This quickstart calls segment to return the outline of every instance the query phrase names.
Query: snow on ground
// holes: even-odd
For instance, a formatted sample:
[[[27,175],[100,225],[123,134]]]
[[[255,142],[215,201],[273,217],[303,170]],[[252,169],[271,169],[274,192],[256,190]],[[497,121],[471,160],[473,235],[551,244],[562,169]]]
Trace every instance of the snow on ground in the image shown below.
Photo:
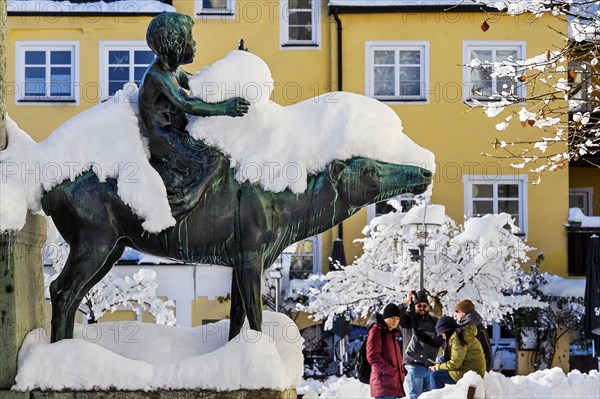
[[[269,191],[279,192],[289,187],[294,193],[302,193],[306,188],[306,175],[320,172],[333,160],[361,156],[397,164],[408,164],[420,166],[432,171],[436,170],[434,157],[431,152],[419,146],[403,133],[402,124],[397,114],[388,106],[371,98],[351,93],[333,92],[292,105],[283,107],[270,100],[274,83],[269,68],[262,59],[250,53],[242,51],[232,51],[226,57],[207,67],[190,79],[191,94],[208,102],[216,102],[239,96],[246,98],[252,103],[248,114],[242,118],[217,117],[205,118],[192,118],[187,128],[191,135],[221,149],[232,158],[232,166],[236,168],[238,181],[258,182]],[[237,77],[233,83],[231,76]],[[270,143],[266,149],[264,143]]]
[[[320,172],[334,159],[347,159],[354,156],[363,156],[399,164],[417,165],[433,171],[435,166],[433,153],[415,144],[403,133],[401,121],[391,108],[373,99],[350,93],[331,93],[284,108],[270,100],[273,82],[269,68],[259,57],[243,51],[236,51],[206,68],[190,81],[193,93],[211,102],[242,95],[253,103],[247,116],[238,118],[222,116],[191,119],[188,129],[193,136],[219,148],[231,157],[231,166],[236,168],[238,181],[259,182],[266,190],[279,192],[289,187],[294,193],[302,193],[307,187],[307,174]],[[90,108],[63,124],[44,141],[37,144],[10,120],[8,125],[9,135],[8,148],[0,153],[0,173],[2,188],[0,192],[0,231],[21,229],[25,222],[26,207],[34,213],[41,210],[41,195],[67,179],[72,180],[91,168],[103,182],[107,178],[118,178],[119,195],[143,221],[142,227],[149,232],[157,233],[175,224],[166,197],[166,190],[160,177],[148,162],[148,148],[140,136],[137,117],[137,87],[130,85],[116,95],[114,99]]]
[[[236,339],[227,343],[229,320],[194,328],[171,327],[133,322],[103,323],[77,327],[74,340],[65,340],[52,344],[46,343],[44,330],[34,330],[28,334],[19,354],[18,372],[13,390],[23,391],[36,389],[47,390],[107,390],[204,389],[227,390],[267,388],[281,390],[299,385],[303,373],[302,338],[295,323],[282,313],[264,312],[263,333],[249,330],[247,324]]]
[[[63,12],[67,13],[71,12],[76,13],[150,13],[170,12],[175,12],[175,7],[156,0],[121,0],[110,2],[99,1],[84,3],[73,3],[69,1],[39,0],[7,0],[7,12],[26,12],[49,13]]]
[[[488,373],[483,381],[475,372],[469,372],[455,385],[449,385],[442,389],[428,392],[421,395],[419,399],[463,399],[467,397],[467,391],[470,385],[476,386],[476,399],[519,399],[523,398],[532,399],[598,399],[600,395],[600,374],[596,371],[592,371],[588,374],[584,374],[576,370],[565,375],[561,369],[554,368],[549,370],[538,371],[526,376],[505,377],[503,374],[494,372]],[[357,379],[345,377],[333,377],[322,382],[314,380],[303,380],[298,389],[298,394],[305,394],[304,399],[314,398],[327,399],[354,399],[371,398],[368,385],[360,383]]]

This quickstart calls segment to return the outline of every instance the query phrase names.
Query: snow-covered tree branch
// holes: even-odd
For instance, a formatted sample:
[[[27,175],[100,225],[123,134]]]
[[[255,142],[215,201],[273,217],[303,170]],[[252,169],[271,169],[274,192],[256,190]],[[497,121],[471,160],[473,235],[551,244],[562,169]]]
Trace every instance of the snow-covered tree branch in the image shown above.
[[[534,250],[514,233],[518,230],[510,215],[504,213],[469,219],[462,228],[446,215],[443,224],[429,235],[428,244],[425,254],[425,289],[442,304],[445,312],[452,312],[456,303],[464,299],[471,299],[483,317],[489,321],[498,321],[506,314],[524,306],[543,306],[528,294],[510,295],[504,294],[516,286],[521,264],[529,260],[527,253]],[[308,297],[308,304],[298,306],[302,310],[311,313],[316,320],[324,320],[329,328],[335,315],[345,315],[351,318],[362,318],[389,302],[400,303],[409,290],[416,290],[419,285],[419,263],[410,252],[417,247],[414,227],[403,224],[403,219],[419,208],[415,207],[407,213],[394,212],[374,218],[363,232],[367,237],[361,240],[364,246],[364,254],[352,264],[339,271],[333,271],[307,285],[305,293]],[[399,204],[391,201],[398,210]]]
[[[88,322],[95,322],[106,313],[124,309],[141,309],[147,311],[155,317],[157,324],[176,325],[174,313],[175,304],[171,300],[163,301],[155,295],[158,284],[155,271],[147,269],[141,269],[131,277],[120,278],[110,272],[102,280],[87,293],[79,307],[79,311],[86,315]],[[47,292],[52,281],[57,277],[64,266],[69,252],[69,245],[63,241],[50,243],[45,246],[45,258],[51,262],[56,274],[52,277],[44,272],[45,288]]]
[[[511,124],[519,124],[525,129],[530,129],[529,139],[504,139],[500,133],[492,144],[495,151],[485,155],[512,160],[514,168],[527,170],[537,183],[544,172],[562,169],[571,161],[582,160],[599,167],[594,160],[586,156],[600,153],[600,104],[598,93],[600,88],[598,58],[600,51],[600,15],[598,11],[599,1],[547,0],[515,1],[511,0],[489,1],[486,4],[513,15],[524,13],[533,13],[538,17],[548,14],[564,22],[564,31],[558,30],[559,43],[548,43],[546,52],[527,59],[519,59],[510,55],[493,62],[482,57],[473,59],[468,67],[490,81],[495,79],[499,82],[495,91],[483,90],[471,105],[483,108],[488,116],[502,118],[495,128],[501,133]],[[486,22],[482,26],[482,30],[494,29],[494,25]]]

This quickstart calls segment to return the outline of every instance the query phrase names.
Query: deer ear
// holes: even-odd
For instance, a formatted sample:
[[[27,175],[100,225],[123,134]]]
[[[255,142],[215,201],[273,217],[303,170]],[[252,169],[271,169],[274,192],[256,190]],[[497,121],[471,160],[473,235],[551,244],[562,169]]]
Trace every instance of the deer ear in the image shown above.
[[[346,168],[346,164],[343,162],[338,160],[334,160],[329,166],[329,171],[331,180],[335,183],[337,183],[341,174],[344,170]]]

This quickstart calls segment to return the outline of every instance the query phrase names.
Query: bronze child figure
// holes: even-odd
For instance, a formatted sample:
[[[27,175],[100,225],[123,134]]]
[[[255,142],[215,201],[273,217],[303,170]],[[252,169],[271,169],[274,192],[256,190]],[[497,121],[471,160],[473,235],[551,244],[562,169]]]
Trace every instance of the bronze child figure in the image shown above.
[[[189,136],[185,129],[188,122],[186,114],[198,116],[242,116],[247,113],[250,104],[247,100],[238,97],[219,103],[208,103],[188,95],[190,74],[183,70],[180,65],[192,63],[195,53],[195,42],[192,36],[193,19],[186,15],[174,13],[165,13],[157,16],[150,22],[147,32],[147,43],[157,57],[145,73],[139,93],[139,108],[143,134],[147,137],[151,156],[150,162],[164,180],[174,216],[178,216],[190,209],[202,193],[214,168],[211,149]]]

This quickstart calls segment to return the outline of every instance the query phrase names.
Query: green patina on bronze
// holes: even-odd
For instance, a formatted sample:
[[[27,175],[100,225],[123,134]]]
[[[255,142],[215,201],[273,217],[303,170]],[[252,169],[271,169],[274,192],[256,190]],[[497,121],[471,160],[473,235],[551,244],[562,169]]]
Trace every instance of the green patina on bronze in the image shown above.
[[[140,118],[149,140],[152,165],[158,170],[165,183],[177,225],[158,234],[149,234],[142,229],[141,221],[119,197],[115,179],[101,184],[93,172],[89,172],[72,181],[64,182],[43,196],[42,205],[70,246],[70,253],[63,271],[50,287],[53,308],[52,321],[52,341],[72,337],[74,318],[78,305],[87,291],[102,279],[122,254],[126,246],[154,255],[194,263],[216,264],[233,267],[230,340],[238,334],[247,315],[251,329],[261,331],[262,317],[261,278],[263,269],[273,263],[285,248],[291,244],[327,230],[349,217],[362,207],[404,193],[423,193],[431,182],[432,173],[420,167],[385,163],[366,158],[356,158],[333,162],[317,175],[309,176],[307,191],[298,195],[289,190],[277,193],[263,190],[260,186],[238,182],[226,156],[219,151],[191,138],[185,131],[186,113],[203,116],[218,115],[240,116],[248,110],[248,103],[240,98],[217,104],[208,104],[187,95],[187,75],[178,66],[193,60],[193,41],[188,25],[183,26],[186,33],[185,45],[166,31],[179,21],[185,25],[188,17],[164,13],[151,21],[148,36],[158,35],[164,43],[177,49],[162,56],[149,39],[159,58],[149,67],[140,90]]]

